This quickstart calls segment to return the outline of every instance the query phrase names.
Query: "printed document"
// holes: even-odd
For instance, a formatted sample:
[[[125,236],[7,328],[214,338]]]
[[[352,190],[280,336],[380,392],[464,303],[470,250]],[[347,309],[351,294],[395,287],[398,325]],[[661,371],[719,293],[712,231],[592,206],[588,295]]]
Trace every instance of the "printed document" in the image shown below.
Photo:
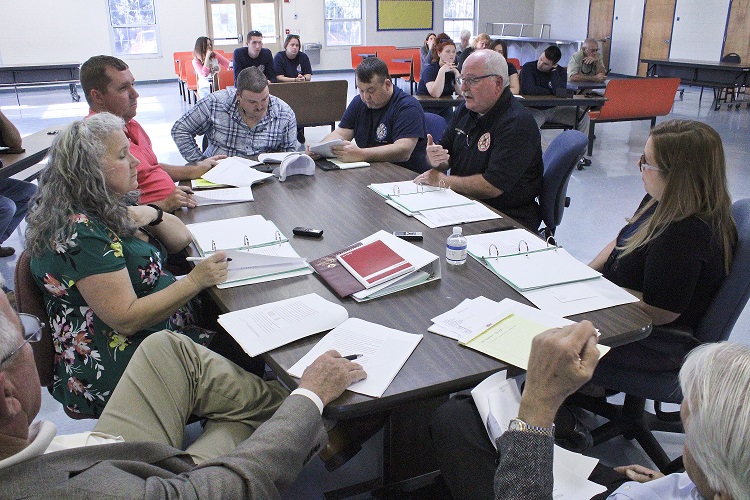
[[[515,380],[506,378],[506,371],[501,371],[487,378],[470,392],[476,405],[482,422],[484,422],[491,442],[497,448],[496,440],[507,430],[510,420],[517,417],[520,406],[521,397]],[[606,487],[587,480],[599,460],[569,451],[554,444],[553,473],[554,480],[553,495],[554,500],[589,498],[605,491]]]
[[[326,300],[314,293],[305,295],[219,315],[218,323],[232,336],[248,355],[255,356],[316,333],[331,329],[343,323],[349,317],[345,307]]]
[[[251,187],[241,187],[239,188],[232,188],[203,190],[193,194],[193,198],[199,206],[230,203],[254,201]]]
[[[273,175],[269,173],[264,173],[250,167],[261,164],[258,162],[238,157],[230,157],[220,161],[210,170],[202,176],[202,178],[216,184],[224,184],[239,187],[248,187]]]
[[[348,390],[373,397],[381,397],[423,337],[421,334],[413,334],[389,328],[356,318],[350,318],[328,333],[304,356],[287,371],[294,377],[301,377],[305,368],[326,351],[334,349],[344,356],[358,354],[363,355],[354,362],[361,365],[367,374],[367,378],[348,387]]]

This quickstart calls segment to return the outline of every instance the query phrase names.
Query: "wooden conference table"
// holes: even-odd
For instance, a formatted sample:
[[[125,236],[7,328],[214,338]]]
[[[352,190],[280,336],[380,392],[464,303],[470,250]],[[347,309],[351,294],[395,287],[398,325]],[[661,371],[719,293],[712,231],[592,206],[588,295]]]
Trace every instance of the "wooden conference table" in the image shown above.
[[[64,129],[67,125],[58,125],[49,127],[24,137],[22,146],[26,151],[22,153],[10,154],[0,154],[0,160],[4,164],[0,171],[0,178],[6,178],[16,174],[38,163],[45,157],[58,133]],[[36,173],[30,177],[26,180],[36,177]]]
[[[445,265],[445,242],[452,227],[432,229],[390,207],[367,184],[411,180],[417,174],[392,164],[380,163],[367,168],[332,171],[317,170],[315,176],[291,176],[283,183],[273,179],[253,186],[254,202],[200,207],[179,213],[181,220],[188,223],[259,214],[274,222],[299,254],[311,260],[341,249],[380,230],[423,231],[424,240],[415,244],[441,257],[442,279],[364,303],[358,303],[351,299],[339,300],[315,274],[281,280],[220,290],[212,287],[211,292],[223,311],[232,311],[313,292],[346,308],[349,315],[411,333],[421,333],[424,337],[381,398],[373,398],[348,391],[325,408],[324,416],[334,419],[345,419],[387,411],[391,417],[385,435],[385,466],[383,482],[388,484],[424,473],[425,455],[410,454],[404,449],[418,447],[428,441],[426,427],[432,407],[426,404],[428,400],[472,387],[493,373],[505,368],[517,375],[521,370],[460,345],[457,341],[427,332],[432,318],[458,305],[464,298],[482,295],[497,301],[507,297],[529,304],[524,298],[472,258],[459,268]],[[570,319],[590,319],[602,332],[601,342],[612,347],[646,337],[651,331],[650,319],[634,305],[630,304],[583,314]],[[264,358],[282,380],[292,388],[299,382],[285,372],[321,339],[320,333],[264,354]],[[513,224],[512,219],[503,219],[464,224],[464,235]],[[295,225],[324,229],[323,238],[315,239],[292,236]]]

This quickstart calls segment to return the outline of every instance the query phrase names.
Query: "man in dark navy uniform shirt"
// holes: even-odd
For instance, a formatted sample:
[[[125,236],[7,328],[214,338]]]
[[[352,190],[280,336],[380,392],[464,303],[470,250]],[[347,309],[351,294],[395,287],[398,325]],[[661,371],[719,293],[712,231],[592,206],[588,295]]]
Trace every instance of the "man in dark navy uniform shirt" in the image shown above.
[[[246,47],[241,47],[234,50],[233,57],[233,67],[235,78],[235,87],[236,85],[237,77],[242,70],[248,67],[258,67],[264,74],[269,82],[275,83],[277,81],[274,66],[273,56],[270,50],[263,47],[263,35],[258,31],[253,30],[248,33],[247,38]]]
[[[536,231],[541,221],[536,197],[540,194],[543,169],[542,154],[539,129],[530,113],[515,99],[510,90],[507,63],[501,54],[490,50],[479,50],[472,53],[465,61],[462,70],[461,89],[465,99],[464,105],[459,106],[440,143],[436,145],[428,135],[427,159],[432,169],[418,176],[414,181],[437,186],[442,182],[455,191],[480,200],[512,217],[532,231]]]
[[[424,113],[421,106],[417,100],[392,84],[387,66],[383,61],[375,57],[370,57],[363,60],[355,70],[355,78],[359,93],[348,106],[337,128],[323,139],[323,143],[337,138],[348,142],[344,145],[332,148],[338,159],[345,162],[365,161],[370,162],[392,162],[416,172],[422,172],[429,168],[425,159],[426,133]],[[351,142],[353,138],[357,144]]]

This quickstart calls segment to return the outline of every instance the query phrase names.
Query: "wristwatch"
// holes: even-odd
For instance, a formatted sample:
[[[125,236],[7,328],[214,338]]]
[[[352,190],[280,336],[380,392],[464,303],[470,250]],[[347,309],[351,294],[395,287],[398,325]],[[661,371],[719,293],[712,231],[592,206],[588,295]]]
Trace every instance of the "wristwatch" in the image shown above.
[[[163,221],[163,209],[157,205],[155,204],[147,204],[147,206],[151,207],[157,210],[157,215],[156,219],[149,223],[148,222],[148,226],[155,226],[159,224]]]
[[[533,426],[528,424],[519,418],[515,418],[510,421],[508,429],[510,431],[515,431],[531,433],[550,437],[554,437],[555,424],[550,427],[545,427]]]

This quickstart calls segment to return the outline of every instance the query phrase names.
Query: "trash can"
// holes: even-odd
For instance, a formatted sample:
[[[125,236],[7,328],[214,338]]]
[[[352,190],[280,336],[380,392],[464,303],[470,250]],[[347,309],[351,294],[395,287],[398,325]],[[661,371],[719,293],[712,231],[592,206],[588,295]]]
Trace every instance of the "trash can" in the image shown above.
[[[308,57],[310,61],[311,65],[320,65],[320,51],[322,48],[322,44],[318,43],[304,43],[302,46],[302,50]]]

